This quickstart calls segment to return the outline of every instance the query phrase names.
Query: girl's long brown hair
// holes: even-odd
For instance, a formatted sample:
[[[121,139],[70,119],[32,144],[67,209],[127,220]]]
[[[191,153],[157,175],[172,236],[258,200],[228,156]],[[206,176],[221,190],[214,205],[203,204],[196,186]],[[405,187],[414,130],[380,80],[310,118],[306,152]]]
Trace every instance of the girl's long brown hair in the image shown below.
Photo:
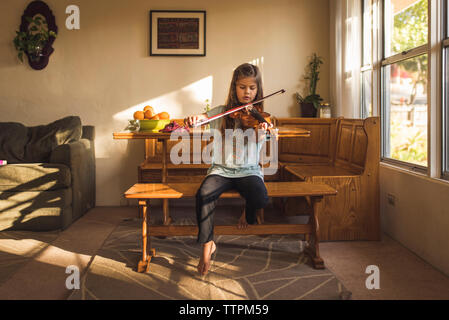
[[[248,63],[244,63],[236,68],[233,74],[227,99],[225,106],[226,106],[225,111],[234,108],[243,104],[239,102],[236,92],[236,84],[239,79],[247,77],[254,77],[257,85],[258,90],[256,95],[255,100],[259,100],[263,97],[262,78],[261,72],[257,66]],[[234,129],[235,123],[235,119],[228,116],[226,116],[223,122],[222,131],[227,128]],[[263,101],[255,105],[263,112]]]

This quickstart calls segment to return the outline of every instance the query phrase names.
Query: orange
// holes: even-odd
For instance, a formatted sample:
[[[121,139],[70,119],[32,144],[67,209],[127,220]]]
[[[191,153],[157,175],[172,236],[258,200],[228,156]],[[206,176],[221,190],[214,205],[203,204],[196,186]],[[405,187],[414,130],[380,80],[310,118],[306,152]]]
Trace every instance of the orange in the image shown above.
[[[154,115],[154,113],[152,109],[149,109],[145,111],[144,112],[145,119],[151,119]]]
[[[142,120],[146,117],[145,116],[143,111],[136,111],[133,116],[134,116],[134,119],[137,120]]]
[[[151,120],[160,120],[159,115],[156,115],[152,117]]]
[[[146,112],[147,110],[151,110],[153,113],[154,115],[154,110],[152,106],[147,105],[147,106],[144,107],[143,111]]]
[[[159,118],[162,119],[170,119],[170,117],[168,113],[166,112],[162,112],[158,114]]]

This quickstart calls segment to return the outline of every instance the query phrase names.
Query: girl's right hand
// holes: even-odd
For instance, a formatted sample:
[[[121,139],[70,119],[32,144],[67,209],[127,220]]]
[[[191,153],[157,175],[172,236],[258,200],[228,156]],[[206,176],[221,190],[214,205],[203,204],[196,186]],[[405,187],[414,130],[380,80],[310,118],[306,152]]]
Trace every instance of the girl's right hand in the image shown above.
[[[200,115],[195,115],[187,117],[184,119],[184,123],[191,127],[195,124],[201,120],[203,120],[207,118],[207,115],[203,114],[198,114]]]

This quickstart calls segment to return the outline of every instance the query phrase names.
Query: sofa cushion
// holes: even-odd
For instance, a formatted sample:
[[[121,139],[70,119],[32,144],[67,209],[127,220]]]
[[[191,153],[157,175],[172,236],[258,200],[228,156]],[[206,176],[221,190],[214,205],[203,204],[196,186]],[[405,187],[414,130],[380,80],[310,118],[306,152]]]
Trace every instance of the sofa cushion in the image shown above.
[[[59,145],[77,141],[81,138],[82,132],[82,127],[80,118],[76,116],[69,116],[46,125],[42,125],[31,127],[27,127],[19,123],[10,122],[6,123],[0,123],[0,159],[9,161],[7,163],[29,163],[48,162],[53,149]]]
[[[82,132],[82,127],[80,118],[76,116],[69,116],[46,125],[42,125],[28,128],[28,135],[30,139],[25,149],[25,162],[49,162],[50,156],[53,149],[62,144],[66,144],[72,142],[77,141],[81,138]]]
[[[57,190],[42,192],[31,191],[27,192],[0,192],[0,231],[9,230],[47,231],[65,228],[72,222],[72,188],[66,188]]]
[[[28,128],[22,124],[18,123],[10,122],[6,122],[4,123],[0,123],[0,160],[7,160],[8,163],[17,163],[23,161],[24,159],[25,148],[29,140],[28,133]]]
[[[32,191],[40,191],[55,190],[63,188],[67,188],[71,186],[71,174],[70,170],[66,165],[60,164],[29,163],[31,164],[9,164],[5,166],[0,166],[0,192],[5,191],[13,192]]]

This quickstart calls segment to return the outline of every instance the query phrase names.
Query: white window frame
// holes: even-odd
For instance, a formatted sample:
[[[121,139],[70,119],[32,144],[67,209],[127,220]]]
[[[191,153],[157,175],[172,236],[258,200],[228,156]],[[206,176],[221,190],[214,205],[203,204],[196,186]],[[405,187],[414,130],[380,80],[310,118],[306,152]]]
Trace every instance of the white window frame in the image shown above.
[[[362,19],[361,26],[361,58],[360,81],[360,118],[365,118],[371,116],[368,114],[366,114],[366,109],[364,105],[365,100],[364,97],[364,91],[363,78],[365,72],[371,71],[371,105],[373,109],[372,112],[373,116],[375,114],[374,109],[374,101],[373,97],[374,91],[373,83],[374,79],[373,56],[373,26],[373,16],[374,12],[373,7],[373,0],[361,0],[361,15]],[[371,63],[364,63],[364,49],[363,47],[365,42],[364,39],[365,31],[364,33],[365,21],[365,2],[369,2],[370,13],[369,15],[371,28],[371,34],[370,38],[371,44]]]
[[[381,30],[381,35],[379,44],[380,54],[380,64],[377,72],[379,88],[379,106],[381,118],[381,161],[389,164],[407,169],[416,172],[429,175],[431,166],[431,127],[431,114],[431,103],[435,103],[431,97],[432,95],[431,88],[435,88],[435,83],[432,82],[432,77],[434,72],[430,47],[431,41],[432,20],[431,14],[431,10],[433,3],[442,0],[428,0],[428,40],[427,44],[387,57],[385,57],[385,30],[384,26],[385,6],[384,7],[385,0],[378,0],[379,26]],[[428,121],[427,128],[427,166],[422,166],[412,163],[394,159],[384,156],[387,152],[386,137],[389,133],[386,127],[386,124],[389,116],[386,112],[385,90],[384,85],[383,71],[386,66],[421,55],[422,54],[428,54],[428,75],[427,84],[428,88],[427,101],[427,117]]]
[[[449,142],[447,138],[449,134],[449,92],[443,89],[449,87],[449,65],[446,64],[446,55],[449,59],[449,33],[448,29],[449,25],[449,15],[447,11],[449,8],[449,0],[441,0],[435,4],[441,13],[438,17],[441,21],[440,26],[441,26],[440,37],[441,41],[435,40],[437,43],[437,48],[441,55],[439,70],[441,72],[438,79],[439,83],[438,89],[441,91],[437,93],[441,99],[440,104],[436,111],[441,121],[436,121],[436,125],[440,126],[436,136],[440,138],[440,143],[435,145],[436,152],[440,151],[442,153],[439,157],[442,161],[436,164],[435,175],[440,174],[442,179],[449,180]]]

